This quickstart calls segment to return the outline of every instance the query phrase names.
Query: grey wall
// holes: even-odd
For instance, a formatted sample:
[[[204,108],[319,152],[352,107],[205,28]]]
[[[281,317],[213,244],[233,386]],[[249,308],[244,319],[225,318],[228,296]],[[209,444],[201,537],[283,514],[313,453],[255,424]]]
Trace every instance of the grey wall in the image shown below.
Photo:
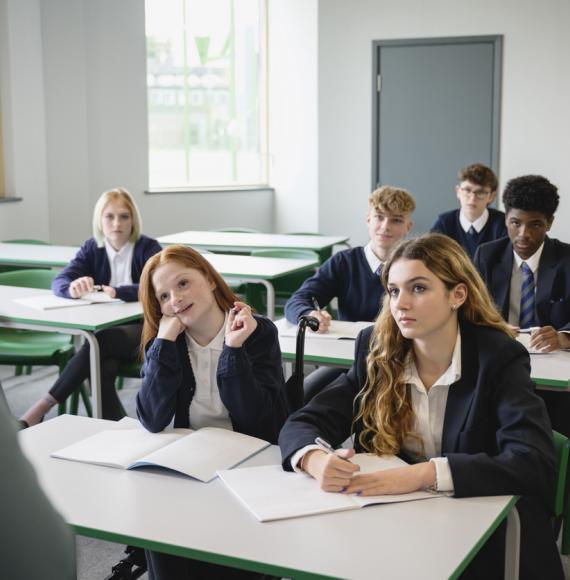
[[[540,3],[516,0],[465,2],[450,0],[392,2],[388,0],[323,0],[319,5],[319,86],[319,223],[321,230],[350,234],[352,242],[364,241],[366,234],[363,222],[367,195],[371,186],[371,100],[372,40],[401,38],[463,36],[504,34],[504,46],[500,170],[501,188],[509,178],[526,173],[543,173],[559,186],[562,199],[552,234],[570,243],[570,234],[564,226],[570,219],[570,174],[567,169],[570,149],[570,110],[567,96],[570,92],[570,68],[568,64],[570,37],[567,33],[567,25],[570,20],[570,3],[565,0],[546,0]],[[450,206],[455,204],[454,192],[450,191]]]

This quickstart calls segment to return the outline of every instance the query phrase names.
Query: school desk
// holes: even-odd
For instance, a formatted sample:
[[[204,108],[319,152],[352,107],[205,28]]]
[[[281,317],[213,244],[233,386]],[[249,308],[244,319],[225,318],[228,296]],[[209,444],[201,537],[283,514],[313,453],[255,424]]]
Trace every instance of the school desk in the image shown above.
[[[47,268],[56,267],[65,267],[75,256],[80,247],[73,246],[63,246],[9,243],[0,243],[0,265],[9,266],[15,266],[24,268],[29,267],[43,267]]]
[[[536,383],[538,388],[547,390],[570,391],[570,352],[563,351],[547,354],[531,354],[531,378]],[[312,339],[308,329],[305,336],[305,355],[304,360],[319,365],[349,368],[354,360],[354,353],[355,341],[348,339],[333,340],[316,338]],[[275,321],[279,334],[279,339],[283,360],[288,362],[295,361],[295,339],[288,336],[282,336],[282,332],[293,326],[283,318]]]
[[[99,345],[94,333],[99,330],[137,320],[142,318],[142,307],[139,302],[98,304],[67,308],[62,308],[47,310],[39,310],[14,303],[12,299],[53,294],[48,290],[44,290],[0,285],[0,326],[4,327],[64,333],[74,335],[79,335],[85,338],[90,346],[90,369],[93,409],[94,417],[100,417],[101,411],[101,397]]]
[[[182,476],[153,471],[130,471],[50,458],[49,453],[103,430],[117,428],[118,423],[75,416],[63,415],[20,432],[20,441],[37,472],[43,489],[77,534],[288,578],[346,578],[366,580],[380,576],[387,578],[421,578],[425,580],[456,579],[484,542],[502,521],[507,518],[509,578],[516,578],[518,517],[514,506],[517,499],[510,496],[465,498],[441,498],[397,504],[371,506],[363,509],[260,524],[218,479],[207,484]],[[245,466],[279,463],[279,448],[272,446],[247,461]]]
[[[303,249],[317,252],[321,263],[331,256],[333,246],[339,244],[345,244],[349,238],[345,236],[299,235],[256,233],[201,231],[186,231],[158,237],[158,241],[163,245],[181,244],[217,252],[248,252],[259,249]]]

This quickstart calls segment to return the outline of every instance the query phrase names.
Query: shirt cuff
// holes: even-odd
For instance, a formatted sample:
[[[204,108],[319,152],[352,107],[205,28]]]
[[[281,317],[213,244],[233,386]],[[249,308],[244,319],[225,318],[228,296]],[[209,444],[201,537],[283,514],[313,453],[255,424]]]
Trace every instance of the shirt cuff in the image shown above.
[[[303,458],[309,451],[316,450],[320,449],[320,447],[316,445],[310,444],[300,449],[292,455],[290,462],[294,472],[299,473],[305,473],[300,466]]]
[[[449,466],[448,459],[445,457],[430,458],[430,461],[434,463],[436,471],[436,487],[438,492],[454,492],[454,486],[451,470]]]

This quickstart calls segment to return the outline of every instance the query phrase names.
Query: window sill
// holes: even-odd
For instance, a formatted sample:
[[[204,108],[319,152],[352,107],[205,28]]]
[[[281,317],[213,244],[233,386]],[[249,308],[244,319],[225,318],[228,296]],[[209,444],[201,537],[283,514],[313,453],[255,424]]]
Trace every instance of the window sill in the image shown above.
[[[149,189],[144,191],[144,195],[167,194],[193,194],[216,193],[231,193],[254,192],[272,192],[273,190],[272,186],[254,185],[248,185],[246,186],[230,186],[226,187],[222,186],[203,187],[171,188],[163,188]]]
[[[23,198],[19,197],[0,197],[0,203],[6,203],[19,202],[23,201]]]

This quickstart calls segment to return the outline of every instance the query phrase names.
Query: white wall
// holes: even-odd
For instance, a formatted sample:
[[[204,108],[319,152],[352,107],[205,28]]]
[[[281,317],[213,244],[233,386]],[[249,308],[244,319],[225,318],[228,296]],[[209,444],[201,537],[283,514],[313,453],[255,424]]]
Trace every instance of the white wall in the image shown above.
[[[270,183],[275,189],[275,209],[276,231],[281,232],[304,231],[319,231],[318,212],[318,57],[318,4],[317,0],[269,0],[269,89]]]
[[[0,0],[0,98],[2,117],[6,188],[8,194],[24,197],[23,202],[5,203],[0,204],[0,239],[31,237],[49,239],[49,227],[47,197],[46,143],[43,83],[43,67],[41,37],[41,20],[38,0]]]
[[[542,173],[559,187],[562,198],[552,234],[570,243],[570,234],[564,226],[570,219],[570,173],[567,169],[570,149],[570,109],[567,104],[570,91],[570,37],[566,31],[570,19],[570,3],[565,0],[524,1],[518,0],[459,2],[455,0],[408,0],[401,2],[386,0],[322,0],[319,4],[319,84],[318,88],[319,134],[319,229],[331,233],[348,233],[353,243],[363,242],[367,236],[363,221],[366,208],[366,199],[371,186],[372,105],[371,101],[372,41],[386,39],[504,34],[500,171],[501,188],[509,178],[526,173]]]

